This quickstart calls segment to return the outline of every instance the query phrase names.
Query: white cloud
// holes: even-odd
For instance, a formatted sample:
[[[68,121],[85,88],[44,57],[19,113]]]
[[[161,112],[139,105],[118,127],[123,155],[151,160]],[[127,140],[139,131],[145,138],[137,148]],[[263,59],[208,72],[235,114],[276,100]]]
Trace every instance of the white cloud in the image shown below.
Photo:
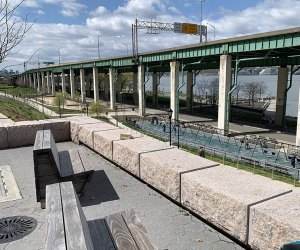
[[[86,8],[86,6],[80,3],[76,2],[76,0],[67,0],[62,1],[62,7],[61,11],[60,11],[63,16],[70,17],[74,17],[79,16],[81,10],[85,8]]]
[[[37,13],[39,15],[44,15],[46,13],[42,10],[38,10]]]
[[[25,6],[33,8],[38,8],[39,6],[38,2],[35,0],[25,0],[24,3]]]
[[[104,6],[100,6],[95,10],[90,12],[90,14],[92,17],[96,17],[105,15],[109,14],[109,12]]]
[[[169,7],[168,10],[173,13],[176,14],[180,14],[180,12],[176,7],[172,6],[173,7]]]

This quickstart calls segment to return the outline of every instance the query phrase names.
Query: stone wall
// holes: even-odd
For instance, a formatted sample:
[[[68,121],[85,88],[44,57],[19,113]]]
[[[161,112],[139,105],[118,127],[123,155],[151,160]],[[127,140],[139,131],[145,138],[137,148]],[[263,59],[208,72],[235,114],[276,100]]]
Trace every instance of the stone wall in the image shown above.
[[[282,244],[300,239],[300,222],[296,218],[300,217],[300,206],[294,205],[300,198],[300,194],[295,192],[292,186],[231,167],[222,165],[175,148],[147,136],[130,136],[135,139],[120,140],[120,135],[126,131],[122,129],[95,131],[100,125],[93,124],[100,122],[89,119],[82,118],[71,121],[71,135],[77,133],[77,136],[72,136],[75,142],[79,141],[78,135],[80,124],[92,123],[93,125],[84,125],[86,131],[80,137],[87,136],[86,141],[93,141],[94,150],[100,154],[106,157],[171,198],[236,238],[255,249],[279,249]],[[293,211],[289,217],[290,206]],[[280,217],[276,211],[280,211]],[[289,197],[292,191],[293,196]],[[85,140],[80,138],[81,142]]]

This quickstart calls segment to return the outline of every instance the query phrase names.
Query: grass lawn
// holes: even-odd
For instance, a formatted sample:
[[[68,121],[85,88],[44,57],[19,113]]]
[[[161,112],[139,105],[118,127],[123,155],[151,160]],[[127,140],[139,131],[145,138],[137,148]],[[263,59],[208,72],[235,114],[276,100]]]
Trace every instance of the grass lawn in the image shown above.
[[[27,97],[36,96],[38,92],[30,88],[20,87],[15,87],[5,84],[0,84],[0,91],[8,94],[23,97]],[[39,93],[38,95],[40,95]]]
[[[35,120],[41,120],[50,118],[52,118],[48,116],[38,111],[37,111],[30,107],[25,105],[25,104],[19,102],[4,98],[0,98],[0,113],[1,113],[6,116],[10,119],[16,122],[18,121]]]

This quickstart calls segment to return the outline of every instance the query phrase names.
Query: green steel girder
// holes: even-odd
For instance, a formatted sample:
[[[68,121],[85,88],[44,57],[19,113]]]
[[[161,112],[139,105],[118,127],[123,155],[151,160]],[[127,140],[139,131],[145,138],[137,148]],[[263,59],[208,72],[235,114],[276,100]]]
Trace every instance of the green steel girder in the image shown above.
[[[207,43],[184,46],[139,54],[138,62],[134,62],[131,57],[117,57],[106,59],[97,59],[93,61],[84,61],[58,65],[52,65],[37,69],[28,70],[26,73],[30,73],[38,71],[60,73],[71,69],[81,69],[79,68],[89,69],[93,67],[98,67],[101,72],[106,72],[108,68],[112,67],[117,69],[119,73],[136,71],[137,63],[140,63],[146,66],[151,67],[150,71],[165,72],[170,70],[169,61],[177,60],[181,63],[187,64],[195,62],[204,57],[203,63],[196,65],[191,65],[185,69],[190,70],[213,69],[219,69],[220,54],[229,54],[233,56],[233,62],[238,55],[238,59],[269,56],[267,59],[241,62],[241,67],[257,67],[272,66],[295,65],[300,65],[300,27],[290,29],[247,36],[221,40]],[[285,60],[279,58],[286,58]],[[158,67],[153,68],[154,65]]]

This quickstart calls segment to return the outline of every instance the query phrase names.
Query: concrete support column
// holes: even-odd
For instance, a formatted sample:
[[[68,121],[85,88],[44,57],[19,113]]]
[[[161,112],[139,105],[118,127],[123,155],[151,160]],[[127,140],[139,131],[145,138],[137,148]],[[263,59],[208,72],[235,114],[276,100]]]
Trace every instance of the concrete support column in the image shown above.
[[[139,65],[138,68],[138,77],[137,81],[138,87],[139,107],[139,114],[140,116],[144,116],[146,112],[145,111],[145,91],[144,86],[145,78],[144,67],[143,65]]]
[[[219,95],[218,116],[218,129],[224,130],[228,129],[226,127],[226,122],[227,116],[226,118],[227,98],[228,92],[230,91],[232,79],[231,64],[232,60],[232,56],[230,55],[221,55],[220,58],[220,63],[219,84]]]
[[[296,146],[300,146],[300,100],[299,98],[298,100],[298,113],[297,124],[296,139]],[[299,97],[300,99],[300,88],[299,90]]]
[[[91,96],[91,85],[89,79],[90,81],[89,76],[89,74],[91,73],[87,72],[86,71],[85,78],[86,93],[86,96],[90,98]]]
[[[80,77],[81,93],[81,97],[82,103],[86,103],[86,96],[85,81],[85,73],[84,69],[80,69]]]
[[[53,72],[51,72],[51,91],[52,95],[55,95],[55,77]]]
[[[158,75],[155,71],[155,73],[153,73],[152,78],[152,103],[153,107],[157,107],[158,97],[158,91],[157,93],[158,85]]]
[[[30,88],[34,88],[33,87],[32,74],[29,74],[29,80]]]
[[[97,67],[93,67],[93,82],[94,96],[94,100],[95,102],[99,101],[99,78],[98,69]]]
[[[172,119],[176,119],[176,121],[179,117],[179,108],[176,104],[177,90],[179,86],[179,67],[180,63],[177,61],[173,61],[171,62],[170,63],[170,107],[173,111]]]
[[[187,86],[186,92],[187,94],[186,99],[186,109],[189,113],[190,112],[192,111],[193,95],[193,73],[192,71],[188,71],[187,74],[187,83],[186,88]]]
[[[41,90],[44,94],[45,92],[45,74],[42,70],[41,75],[41,80],[42,86]]]
[[[62,93],[65,93],[66,95],[66,81],[65,74],[63,71],[61,74],[62,89]]]
[[[276,103],[275,123],[276,126],[282,127],[284,124],[284,118],[285,112],[284,108],[286,107],[285,90],[287,89],[288,77],[288,68],[286,67],[280,67],[278,70],[277,90]]]
[[[70,69],[70,75],[69,73],[70,79],[70,84],[71,98],[74,98],[75,94],[75,80],[74,75],[75,77],[74,73],[74,69]]]
[[[48,70],[46,73],[46,78],[47,76],[46,81],[46,93],[50,93],[50,73]]]
[[[109,74],[104,74],[104,88],[105,96],[105,100],[108,100],[110,95],[109,96],[110,91],[110,87]]]
[[[133,101],[134,105],[138,105],[139,98],[138,95],[138,76],[137,72],[133,72]]]
[[[41,86],[40,77],[40,73],[38,72],[36,73],[37,77],[37,91],[41,91]]]
[[[113,68],[109,68],[109,78],[110,94],[110,109],[114,109],[115,107],[115,88],[114,84],[116,79],[115,78],[115,69]]]
[[[36,91],[37,87],[37,82],[36,75],[37,74],[33,73],[33,87]]]

